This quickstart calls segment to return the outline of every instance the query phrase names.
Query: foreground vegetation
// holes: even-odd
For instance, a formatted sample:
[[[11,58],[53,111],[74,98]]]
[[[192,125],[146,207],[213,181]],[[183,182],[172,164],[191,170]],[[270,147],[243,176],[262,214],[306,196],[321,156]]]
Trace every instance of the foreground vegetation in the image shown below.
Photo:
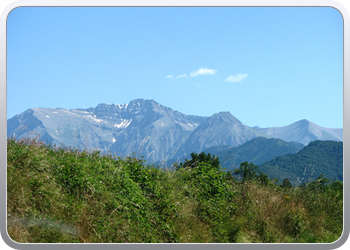
[[[120,158],[109,155],[100,155],[98,151],[89,153],[67,148],[55,148],[36,141],[7,139],[7,227],[9,236],[16,242],[32,242],[129,243],[133,242],[154,243],[158,242],[173,243],[231,242],[235,243],[256,242],[284,242],[288,243],[323,242],[334,242],[341,236],[343,227],[343,187],[340,181],[326,184],[328,180],[321,175],[318,179],[301,187],[292,187],[286,178],[281,185],[267,178],[255,165],[245,162],[235,171],[236,177],[222,169],[218,159],[208,154],[193,154],[191,159],[170,169],[159,169],[145,164],[144,160],[133,157]]]

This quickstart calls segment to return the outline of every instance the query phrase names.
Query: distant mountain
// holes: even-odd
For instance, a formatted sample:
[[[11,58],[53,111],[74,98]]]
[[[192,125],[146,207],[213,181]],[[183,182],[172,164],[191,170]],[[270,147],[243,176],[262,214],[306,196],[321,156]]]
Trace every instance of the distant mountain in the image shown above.
[[[95,108],[66,110],[62,109],[33,108],[8,120],[8,125],[7,136],[13,135],[18,139],[25,137],[35,137],[53,144],[70,146],[82,149],[93,149],[102,150],[102,152],[115,152],[119,155],[127,156],[135,152],[139,155],[145,156],[145,159],[152,161],[166,157],[168,154],[172,155],[187,139],[191,133],[207,117],[192,116],[188,116],[161,105],[152,100],[136,99],[125,105],[109,104],[100,104]]]
[[[201,123],[190,135],[188,139],[179,149],[175,157],[180,157],[191,152],[199,152],[208,147],[228,145],[231,146],[237,146],[242,144],[258,136],[267,136],[264,134],[256,131],[243,124],[229,112],[221,112],[211,116]]]
[[[339,128],[334,129],[330,128],[324,128],[317,125],[305,119],[304,119],[287,126],[281,127],[262,128],[255,126],[254,129],[274,138],[278,138],[288,142],[292,141],[299,142],[307,146],[311,141],[320,140],[326,140],[343,141],[343,129]]]
[[[7,121],[7,136],[13,136],[19,139],[27,137],[36,138],[52,144],[75,147],[81,149],[100,150],[104,153],[109,152],[122,156],[131,155],[134,151],[138,157],[142,155],[147,161],[152,162],[180,157],[212,147],[223,146],[238,146],[257,137],[274,137],[304,143],[310,140],[324,138],[335,140],[342,140],[342,129],[325,129],[309,122],[300,123],[297,131],[294,124],[280,128],[269,128],[249,127],[243,124],[229,112],[220,112],[208,117],[186,115],[158,103],[153,100],[136,99],[126,104],[100,104],[94,108],[81,109],[43,108],[33,108],[13,117]]]
[[[294,184],[309,182],[316,179],[321,174],[333,181],[334,176],[338,180],[343,181],[343,142],[329,141],[315,141],[308,143],[310,144],[295,154],[290,154],[283,156],[277,157],[260,165],[259,166],[260,170],[271,178],[278,178],[281,182],[284,178],[288,178]]]
[[[246,161],[254,163],[256,165],[261,164],[278,156],[283,156],[283,155],[296,153],[301,150],[305,146],[303,144],[295,142],[286,142],[280,139],[260,137],[255,138],[239,146],[234,147],[230,146],[220,146],[212,147],[202,150],[206,153],[209,153],[218,157],[220,161],[220,165],[228,170],[232,170],[239,166],[241,163]],[[191,155],[187,155],[177,159],[168,160],[165,164],[161,162],[159,164],[170,166],[173,162],[183,162],[187,159],[191,159]]]

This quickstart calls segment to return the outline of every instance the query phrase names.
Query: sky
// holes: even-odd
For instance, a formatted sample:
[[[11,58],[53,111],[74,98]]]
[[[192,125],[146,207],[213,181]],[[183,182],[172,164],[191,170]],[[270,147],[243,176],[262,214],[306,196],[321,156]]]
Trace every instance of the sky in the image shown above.
[[[187,115],[209,116],[222,111],[228,111],[247,126],[273,127],[286,126],[302,119],[306,119],[320,126],[328,128],[343,128],[343,20],[339,11],[330,7],[109,7],[20,7],[11,11],[7,20],[7,115],[8,119],[29,109],[37,107],[70,109],[95,107],[100,103],[124,104],[139,98],[150,99]]]

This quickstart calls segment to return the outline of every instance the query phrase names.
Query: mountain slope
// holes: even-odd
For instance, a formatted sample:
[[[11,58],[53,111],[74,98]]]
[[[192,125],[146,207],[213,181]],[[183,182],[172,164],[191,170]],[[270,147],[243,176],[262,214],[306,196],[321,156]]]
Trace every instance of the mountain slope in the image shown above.
[[[221,112],[216,114],[215,114],[208,118],[197,127],[191,134],[186,142],[179,150],[178,154],[175,155],[175,157],[180,157],[184,155],[184,153],[195,152],[199,152],[206,148],[216,146],[223,146],[227,145],[232,146],[236,146],[241,145],[247,141],[256,137],[261,134],[249,128],[243,124],[236,118],[228,112]]]
[[[292,183],[307,182],[316,178],[321,174],[332,180],[335,176],[339,180],[343,181],[343,142],[327,141],[315,141],[308,143],[310,144],[295,154],[290,154],[275,158],[269,161],[259,165],[261,171],[266,174],[271,178],[278,178],[281,182],[284,178],[288,178]]]
[[[241,145],[236,147],[228,146],[222,146],[212,147],[202,150],[206,153],[209,153],[218,157],[220,161],[220,165],[228,170],[233,170],[243,162],[251,162],[257,165],[261,164],[278,156],[283,156],[283,155],[296,153],[301,150],[304,146],[303,144],[294,142],[286,142],[282,140],[273,138],[257,137]],[[189,160],[192,156],[188,155],[187,156],[172,160],[167,162],[167,166],[175,162],[184,162],[185,158]]]
[[[23,113],[14,117],[8,121],[8,126],[7,135],[16,137],[18,139],[25,137],[36,137],[41,140],[45,139],[50,143],[75,147],[82,149],[97,149],[107,153],[107,150],[114,151],[119,155],[129,155],[134,152],[145,155],[145,159],[154,160],[164,157],[168,152],[175,151],[181,144],[185,142],[189,135],[206,117],[192,116],[188,116],[161,105],[152,100],[137,99],[127,104],[122,105],[112,104],[100,104],[95,108],[67,110],[63,109],[52,109],[38,108],[30,109]]]
[[[283,156],[283,155],[296,153],[301,150],[304,146],[303,144],[286,142],[280,139],[272,138],[257,137],[257,138],[251,140],[238,147],[225,150],[216,154],[219,158],[222,166],[229,170],[232,170],[239,166],[244,161],[251,162],[256,165],[261,164],[269,160],[278,156]]]
[[[305,144],[303,145],[308,145],[309,142],[316,140],[326,140],[343,141],[343,129],[339,129],[325,128],[319,126],[305,119],[304,119],[287,126],[282,127],[260,128],[256,126],[253,128],[269,136],[274,138],[278,138],[288,142],[293,141],[299,142]]]

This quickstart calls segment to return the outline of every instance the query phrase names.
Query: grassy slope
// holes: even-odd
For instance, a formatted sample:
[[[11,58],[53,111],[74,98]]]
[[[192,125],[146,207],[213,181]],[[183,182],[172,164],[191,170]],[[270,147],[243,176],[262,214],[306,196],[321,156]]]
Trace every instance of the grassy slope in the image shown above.
[[[183,242],[333,242],[341,236],[343,217],[342,190],[316,189],[311,191],[304,188],[283,189],[272,182],[265,186],[253,181],[243,183],[234,180],[223,171],[204,164],[192,169],[181,169],[177,171],[163,170],[147,167],[142,160],[131,157],[122,159],[109,156],[99,156],[98,152],[89,153],[68,149],[55,149],[33,142],[9,140],[7,148],[8,163],[7,168],[7,203],[8,233],[13,240],[20,242]]]

